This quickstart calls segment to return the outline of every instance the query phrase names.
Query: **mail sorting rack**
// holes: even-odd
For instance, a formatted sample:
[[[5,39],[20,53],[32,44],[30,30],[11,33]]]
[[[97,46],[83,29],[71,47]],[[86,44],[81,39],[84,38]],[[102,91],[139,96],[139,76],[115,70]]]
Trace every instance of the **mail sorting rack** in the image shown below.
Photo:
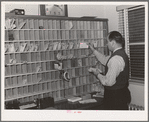
[[[5,19],[9,27],[10,23],[6,20],[14,21],[11,25],[13,25],[14,29],[5,28],[5,81],[5,102],[10,101],[17,99],[21,103],[30,102],[37,98],[42,98],[52,96],[56,102],[73,96],[80,96],[85,94],[94,92],[96,89],[100,90],[101,85],[99,81],[93,75],[88,72],[88,68],[93,67],[98,67],[104,71],[104,67],[100,63],[96,66],[96,59],[94,55],[88,55],[92,52],[87,48],[79,48],[79,44],[83,42],[93,42],[97,50],[101,51],[105,55],[109,53],[106,46],[106,38],[108,31],[108,19],[92,18],[87,18],[65,17],[48,17],[44,16],[14,15],[6,14]],[[56,57],[59,52],[66,58],[60,60],[62,63],[62,69],[68,72],[70,76],[70,81],[68,82],[60,78],[60,71],[54,68],[54,63],[57,59]],[[70,59],[69,55],[73,55]]]

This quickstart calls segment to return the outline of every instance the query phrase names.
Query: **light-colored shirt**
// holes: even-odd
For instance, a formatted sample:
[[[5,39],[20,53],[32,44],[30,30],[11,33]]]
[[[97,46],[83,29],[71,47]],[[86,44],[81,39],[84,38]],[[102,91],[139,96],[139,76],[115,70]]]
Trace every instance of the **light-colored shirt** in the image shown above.
[[[108,69],[108,71],[106,75],[105,76],[100,74],[97,75],[98,79],[100,79],[101,83],[106,86],[112,86],[116,83],[116,79],[117,77],[120,73],[121,72],[124,70],[125,64],[125,63],[122,57],[117,55],[116,55],[112,57],[109,61],[107,65]],[[97,51],[94,51],[94,53],[97,59],[104,65],[106,65],[107,62],[110,57],[110,56],[107,57],[103,55]],[[116,50],[112,51],[115,52],[117,50],[121,49],[122,48],[117,48]]]

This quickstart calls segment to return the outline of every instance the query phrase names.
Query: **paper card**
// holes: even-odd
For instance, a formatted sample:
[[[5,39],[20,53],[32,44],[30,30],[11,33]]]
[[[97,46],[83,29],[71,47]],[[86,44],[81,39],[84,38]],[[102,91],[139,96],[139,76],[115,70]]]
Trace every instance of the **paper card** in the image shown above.
[[[81,42],[79,46],[79,48],[88,48],[88,45],[86,43],[82,42]]]
[[[95,46],[93,47],[97,47],[98,45],[98,41],[94,41],[93,45]]]
[[[65,58],[62,54],[61,56],[61,60],[64,60]]]
[[[61,48],[61,42],[59,42],[57,48],[59,51]]]
[[[9,44],[9,52],[15,52],[15,48],[13,43]]]
[[[66,49],[67,49],[69,45],[67,44],[69,43],[63,42],[61,44],[61,48],[65,50]]]
[[[16,59],[13,59],[13,64],[16,64]]]
[[[84,104],[91,103],[96,103],[98,101],[94,99],[89,99],[85,100],[79,101],[80,104]]]
[[[26,23],[27,22],[21,22],[17,28],[18,29],[22,29],[23,27]]]
[[[13,64],[13,59],[10,59],[9,62],[11,64]]]
[[[34,44],[34,51],[38,51],[38,47],[40,47],[36,44],[35,46]]]
[[[11,64],[16,64],[17,63],[16,59],[10,59],[9,62]]]
[[[77,43],[78,42],[74,41],[73,48],[77,49],[75,48],[77,48]]]
[[[68,43],[65,43],[65,49],[68,49],[69,45]]]
[[[23,84],[27,84],[27,79],[23,79]]]
[[[52,51],[53,49],[53,45],[55,44],[51,43],[49,45],[49,51]]]
[[[16,49],[15,52],[18,52],[19,48],[19,47],[14,48]]]
[[[61,53],[58,53],[57,55],[57,59],[60,60],[62,59],[62,57]]]
[[[41,82],[42,80],[42,78],[38,78],[38,82]]]
[[[15,19],[13,18],[11,19],[10,20],[10,26],[14,23]]]
[[[10,23],[10,25],[11,29],[17,28],[16,27],[15,23],[14,25],[15,19],[13,18]]]
[[[8,51],[9,47],[9,45],[7,44],[5,44],[5,53]]]
[[[77,42],[77,46],[76,44],[77,47],[75,48],[79,48],[80,46],[80,42]]]
[[[25,51],[29,51],[30,49],[30,45],[28,43],[25,49]]]
[[[69,44],[69,49],[73,49],[74,45],[73,41],[72,43],[71,41]]]
[[[17,28],[16,27],[16,25],[14,24],[10,27],[13,29]]]
[[[29,49],[30,47],[29,51],[34,51],[34,44],[30,44]]]
[[[21,43],[20,46],[20,52],[24,52],[27,44],[25,43]]]
[[[61,43],[61,48],[64,49],[65,49],[65,43]]]
[[[48,51],[49,45],[49,43],[46,43],[44,47],[46,48],[44,48],[46,52],[47,49]]]
[[[58,42],[54,42],[53,49],[53,50],[57,50]]]
[[[69,54],[67,57],[68,59],[72,59],[74,55],[73,54]]]
[[[6,29],[11,29],[10,24],[10,19],[8,17],[5,21],[5,25]]]
[[[39,66],[36,68],[36,72],[40,72],[41,70],[41,66]]]
[[[62,63],[58,63],[61,65],[59,66],[58,64],[54,64],[54,68],[58,70],[61,70],[62,68]]]
[[[82,67],[82,60],[80,59],[78,59],[78,66]]]
[[[65,21],[65,29],[69,29],[68,30],[72,29],[73,25],[71,21]]]

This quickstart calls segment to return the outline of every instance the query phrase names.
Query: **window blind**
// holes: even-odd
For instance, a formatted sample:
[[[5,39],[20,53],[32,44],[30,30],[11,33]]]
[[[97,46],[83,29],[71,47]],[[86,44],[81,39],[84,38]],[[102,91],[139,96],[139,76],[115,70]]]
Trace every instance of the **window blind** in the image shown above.
[[[131,68],[130,66],[131,72],[131,78],[136,79],[144,79],[144,45],[130,45],[130,64]]]
[[[132,8],[128,9],[128,22],[129,38],[129,47],[130,63],[130,75],[131,79],[144,79],[144,63],[145,57],[144,59],[145,53],[144,47],[145,37],[145,8],[141,6],[134,8]]]
[[[128,18],[129,34],[129,42],[132,43],[140,42],[144,42],[145,38],[144,39],[145,35],[145,8],[140,8],[138,9],[132,10],[128,10]]]
[[[119,24],[118,28],[120,33],[121,33],[123,37],[125,37],[125,33],[124,24],[124,10],[123,10],[119,12],[118,15],[119,20]]]

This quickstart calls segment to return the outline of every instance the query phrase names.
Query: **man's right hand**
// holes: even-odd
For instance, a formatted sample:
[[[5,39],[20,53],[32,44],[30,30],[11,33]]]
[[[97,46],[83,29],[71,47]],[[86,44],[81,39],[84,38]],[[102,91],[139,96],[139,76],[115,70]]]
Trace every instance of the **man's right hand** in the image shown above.
[[[86,43],[93,52],[95,49],[93,44],[91,43]]]

